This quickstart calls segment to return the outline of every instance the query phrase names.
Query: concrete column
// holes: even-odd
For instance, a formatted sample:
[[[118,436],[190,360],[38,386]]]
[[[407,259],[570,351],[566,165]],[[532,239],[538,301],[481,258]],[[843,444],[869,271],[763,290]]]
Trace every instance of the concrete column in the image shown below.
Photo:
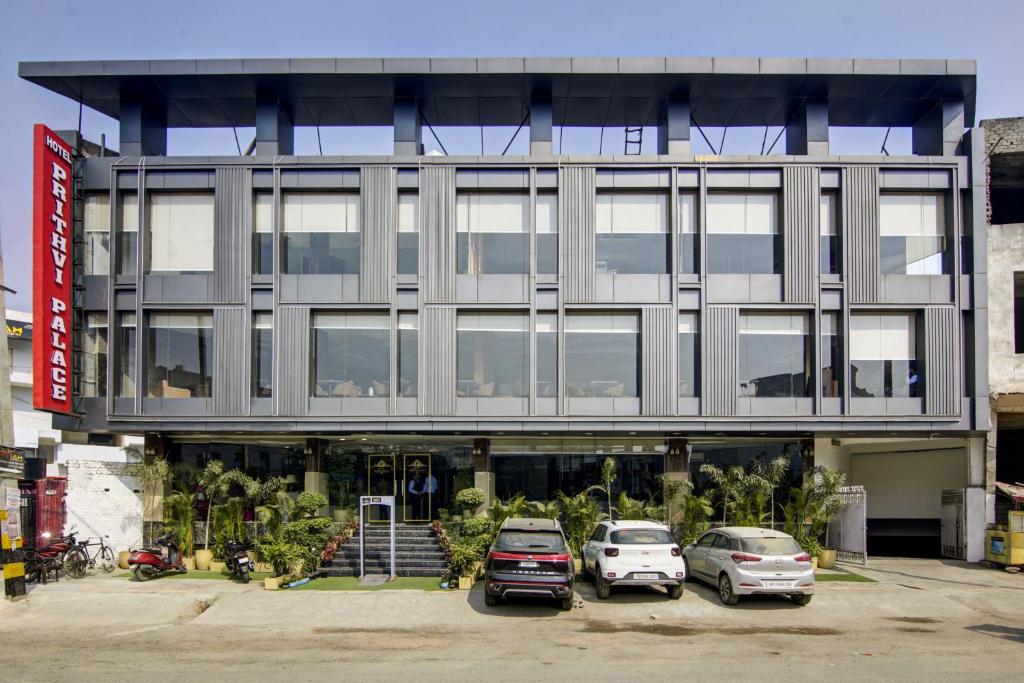
[[[394,135],[394,155],[416,156],[422,154],[422,123],[416,98],[396,96],[394,102],[394,115],[393,119]]]
[[[120,104],[120,143],[119,154],[126,156],[167,156],[167,129],[165,105],[163,102],[122,100]]]
[[[955,155],[964,133],[964,103],[960,100],[939,102],[915,123],[912,130],[912,151],[914,155],[947,156]]]
[[[171,486],[169,482],[163,482],[157,486],[155,493],[143,489],[143,543],[148,547],[159,534],[164,522],[163,505],[164,498],[169,493]],[[161,435],[149,433],[144,436],[143,461],[148,464],[157,459],[167,459],[169,448],[169,439]]]
[[[986,436],[966,438],[966,443],[968,466],[968,485],[966,489],[966,528],[965,532],[966,546],[966,561],[977,562],[984,559],[985,530],[988,523],[994,522],[994,492],[986,491],[986,484],[989,477],[989,459],[987,455]]]
[[[666,482],[691,482],[689,471],[689,460],[690,448],[686,439],[668,439],[668,450],[665,457],[665,468],[664,475]],[[668,508],[668,522],[670,529],[682,523],[682,503],[683,495],[689,491],[690,486],[683,486],[672,498],[666,498],[665,502]]]
[[[290,155],[294,153],[294,125],[292,116],[285,105],[277,98],[262,97],[257,99],[256,106],[256,138],[255,155]]]
[[[304,449],[306,464],[304,479],[304,491],[320,493],[326,497],[330,494],[328,490],[329,480],[328,475],[324,468],[326,456],[326,441],[320,439],[308,438]],[[320,514],[327,514],[327,509],[320,510]]]
[[[474,439],[473,453],[474,475],[474,486],[485,492],[485,503],[477,510],[478,514],[487,509],[495,498],[495,480],[491,465],[489,443],[489,439],[483,438]]]
[[[657,133],[658,154],[687,155],[691,154],[690,133],[690,105],[689,98],[669,98],[663,105],[659,114]]]
[[[786,127],[786,154],[793,155],[827,156],[829,152],[829,137],[828,104],[826,100],[805,100],[799,106]]]
[[[534,96],[530,102],[530,117],[529,121],[530,139],[530,156],[550,156],[553,152],[553,117],[552,102],[550,97]]]

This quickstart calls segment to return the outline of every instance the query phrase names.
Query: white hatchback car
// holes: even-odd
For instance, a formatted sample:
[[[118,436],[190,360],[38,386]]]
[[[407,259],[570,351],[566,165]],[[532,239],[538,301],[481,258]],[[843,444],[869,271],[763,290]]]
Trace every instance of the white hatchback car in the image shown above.
[[[665,586],[671,599],[682,597],[685,570],[680,548],[674,541],[666,526],[648,521],[615,520],[601,522],[583,548],[583,573],[585,578],[593,578],[598,599],[608,599],[612,586]]]
[[[768,529],[749,527],[724,527],[707,532],[683,550],[688,575],[710,583],[718,588],[720,600],[726,605],[735,605],[740,595],[773,594],[789,595],[798,606],[809,603],[814,592],[814,573],[810,557],[790,535]]]

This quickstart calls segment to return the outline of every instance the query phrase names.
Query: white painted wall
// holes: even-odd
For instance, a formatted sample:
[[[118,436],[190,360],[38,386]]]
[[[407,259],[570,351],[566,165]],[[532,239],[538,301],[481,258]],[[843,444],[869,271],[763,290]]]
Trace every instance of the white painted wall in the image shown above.
[[[140,480],[136,477],[124,475],[126,464],[88,460],[71,460],[66,463],[68,480],[66,504],[67,508],[67,528],[76,527],[79,533],[79,539],[109,535],[107,542],[116,552],[140,546],[142,542],[142,515],[143,505]]]
[[[872,518],[941,518],[941,490],[961,488],[967,485],[967,465],[965,452],[963,448],[943,450],[866,453],[853,453],[850,458],[851,468],[847,483],[865,486],[867,493],[867,517]]]

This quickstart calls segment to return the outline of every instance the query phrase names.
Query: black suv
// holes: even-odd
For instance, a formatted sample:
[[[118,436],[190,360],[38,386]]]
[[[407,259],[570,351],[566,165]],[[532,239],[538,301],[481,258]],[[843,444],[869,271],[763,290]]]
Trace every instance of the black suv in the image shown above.
[[[512,596],[538,596],[559,600],[561,609],[569,611],[572,607],[573,586],[575,575],[574,561],[558,520],[530,518],[511,518],[503,523],[487,556],[485,582],[485,603],[490,606],[496,605],[500,599]]]

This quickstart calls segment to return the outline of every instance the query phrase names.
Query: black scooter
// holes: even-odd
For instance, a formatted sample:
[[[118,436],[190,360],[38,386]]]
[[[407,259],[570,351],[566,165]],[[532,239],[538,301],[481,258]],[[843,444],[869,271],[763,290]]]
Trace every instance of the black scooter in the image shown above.
[[[248,544],[246,543],[233,539],[225,542],[225,561],[226,567],[232,574],[236,576],[244,583],[249,583],[250,579],[250,573],[255,570],[255,563],[248,557]]]

